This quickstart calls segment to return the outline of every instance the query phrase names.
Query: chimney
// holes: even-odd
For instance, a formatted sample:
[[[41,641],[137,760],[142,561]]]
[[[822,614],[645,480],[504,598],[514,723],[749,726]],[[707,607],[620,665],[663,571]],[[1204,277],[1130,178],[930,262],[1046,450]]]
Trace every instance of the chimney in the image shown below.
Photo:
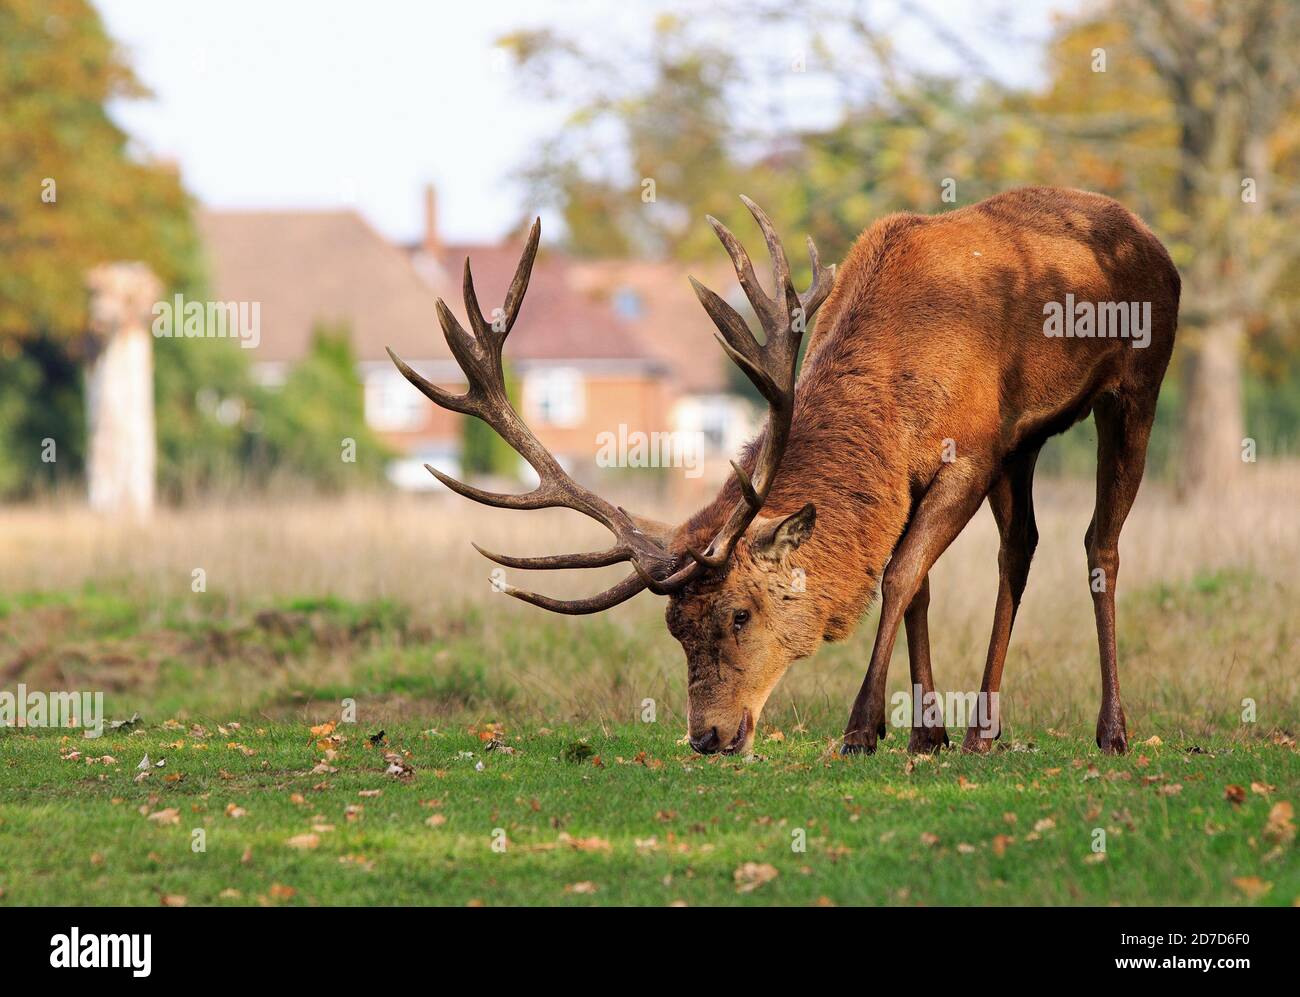
[[[433,184],[426,184],[424,192],[424,227],[423,248],[424,252],[435,259],[440,259],[442,255],[442,245],[439,238],[437,220],[437,194]]]

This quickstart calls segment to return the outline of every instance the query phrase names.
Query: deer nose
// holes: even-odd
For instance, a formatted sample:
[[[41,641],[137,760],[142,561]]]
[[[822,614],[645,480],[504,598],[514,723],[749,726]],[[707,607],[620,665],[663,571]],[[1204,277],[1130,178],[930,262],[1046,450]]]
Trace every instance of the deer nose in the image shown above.
[[[711,727],[705,735],[690,737],[689,743],[693,750],[702,754],[710,754],[715,753],[719,750],[720,742],[716,727]]]

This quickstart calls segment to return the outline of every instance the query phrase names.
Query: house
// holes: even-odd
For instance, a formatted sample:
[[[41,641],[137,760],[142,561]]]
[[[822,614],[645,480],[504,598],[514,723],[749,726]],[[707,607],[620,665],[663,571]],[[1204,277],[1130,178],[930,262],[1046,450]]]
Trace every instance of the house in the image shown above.
[[[321,321],[348,324],[364,390],[366,422],[400,456],[388,470],[393,483],[406,488],[440,488],[422,464],[459,476],[462,416],[438,408],[410,386],[387,358],[388,346],[431,381],[452,390],[464,390],[464,379],[438,327],[435,303],[440,296],[465,325],[460,273],[466,256],[470,256],[479,300],[487,316],[502,302],[523,248],[523,235],[486,245],[445,245],[438,236],[434,194],[428,190],[425,202],[425,233],[418,245],[402,247],[388,242],[354,211],[201,212],[200,226],[216,300],[260,302],[261,334],[252,363],[258,381],[273,388],[308,351],[313,327]],[[753,407],[729,392],[725,361],[679,265],[626,261],[579,261],[543,247],[536,260],[528,293],[505,352],[511,378],[518,384],[520,413],[541,442],[577,474],[601,463],[601,441],[637,434],[671,433],[694,440],[711,467],[704,480],[716,480],[729,457],[753,430]]]

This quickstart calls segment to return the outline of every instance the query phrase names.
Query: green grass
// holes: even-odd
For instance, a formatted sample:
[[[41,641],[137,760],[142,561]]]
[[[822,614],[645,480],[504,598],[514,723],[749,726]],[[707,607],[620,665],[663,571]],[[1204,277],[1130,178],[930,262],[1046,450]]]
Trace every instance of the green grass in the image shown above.
[[[1097,703],[1095,651],[1086,597],[1079,613],[1050,618],[1039,608],[1018,625],[1004,689],[1007,741],[987,757],[905,755],[906,730],[893,729],[875,757],[840,759],[833,750],[874,636],[874,619],[787,676],[762,719],[755,760],[697,757],[683,745],[684,668],[654,605],[640,615],[575,621],[445,601],[430,608],[387,599],[271,598],[241,602],[218,591],[155,598],[103,582],[64,592],[19,593],[0,599],[0,690],[104,690],[109,718],[144,713],[144,724],[88,740],[77,731],[0,729],[0,904],[155,904],[181,896],[189,904],[817,904],[1291,904],[1300,900],[1300,856],[1288,808],[1300,801],[1295,627],[1288,590],[1256,571],[1230,567],[1133,588],[1122,598],[1119,636],[1132,754],[1103,758],[1091,741]],[[940,688],[977,684],[988,621],[955,625],[949,609],[931,618]],[[357,702],[362,723],[340,726],[325,745],[309,728],[337,716],[345,699]],[[401,752],[413,770],[407,779],[386,774],[385,752]],[[506,751],[484,749],[488,721],[503,722]],[[906,651],[900,639],[890,692],[907,685]],[[654,699],[659,723],[634,723],[644,699]],[[142,756],[167,762],[136,782]],[[315,848],[295,849],[288,840],[316,833]],[[747,868],[765,881],[744,890]],[[1104,859],[1092,849],[1104,831]],[[384,727],[386,744],[367,741]]]
[[[492,750],[465,724],[389,726],[384,745],[370,745],[371,726],[339,725],[332,748],[301,722],[248,720],[222,734],[210,717],[87,738],[59,731],[4,730],[0,739],[0,904],[156,904],[180,896],[189,904],[815,904],[1291,904],[1300,898],[1300,860],[1285,809],[1300,782],[1300,758],[1284,736],[1138,744],[1127,758],[1102,758],[1087,738],[1034,731],[984,758],[951,752],[910,764],[897,731],[872,758],[837,759],[825,739],[791,731],[782,740],[760,739],[757,759],[699,758],[680,745],[677,723],[515,730],[500,735],[514,753]],[[776,874],[747,892],[737,882],[748,862]],[[414,771],[405,779],[386,774],[384,754],[400,752]],[[137,764],[144,755],[167,762],[137,783]],[[294,848],[290,838],[317,834],[315,848]],[[1092,850],[1098,828],[1105,832],[1104,859]],[[312,772],[329,749],[334,772]],[[1239,804],[1224,797],[1229,784],[1245,790]],[[196,829],[205,832],[205,850],[193,851]],[[148,819],[173,808],[175,821]]]

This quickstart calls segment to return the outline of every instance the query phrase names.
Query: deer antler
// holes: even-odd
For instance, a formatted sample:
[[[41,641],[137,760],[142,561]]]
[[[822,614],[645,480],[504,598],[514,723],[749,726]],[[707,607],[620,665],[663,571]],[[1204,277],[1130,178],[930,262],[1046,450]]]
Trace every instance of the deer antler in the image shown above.
[[[567,601],[553,599],[507,585],[501,589],[511,596],[552,611],[570,614],[593,613],[622,603],[648,586],[645,580],[671,571],[675,560],[665,549],[639,529],[630,515],[574,482],[522,421],[507,397],[502,361],[503,344],[514,324],[527,289],[540,238],[540,218],[531,227],[528,242],[508,292],[501,316],[489,323],[479,308],[468,257],[464,267],[463,298],[472,333],[467,333],[441,299],[437,301],[437,315],[449,348],[468,380],[468,392],[459,396],[432,384],[390,350],[389,355],[404,376],[438,406],[483,420],[529,463],[539,476],[539,486],[524,494],[493,493],[462,483],[425,464],[427,470],[452,491],[485,505],[513,509],[571,508],[601,523],[615,535],[617,545],[605,551],[522,558],[495,554],[475,546],[482,555],[503,566],[525,569],[600,567],[631,560],[636,571],[607,591],[587,599]]]
[[[759,345],[743,318],[721,297],[691,277],[695,293],[720,332],[714,334],[729,357],[736,363],[769,403],[768,427],[751,476],[732,461],[742,498],[704,552],[688,547],[691,561],[665,579],[643,579],[652,590],[663,595],[682,587],[701,569],[724,566],[738,541],[763,506],[784,453],[794,412],[794,390],[801,338],[810,319],[832,290],[835,267],[823,267],[811,236],[807,241],[813,279],[808,291],[798,295],[793,287],[789,262],[769,217],[752,201],[742,195],[741,199],[761,229],[772,260],[776,297],[769,298],[758,283],[750,257],[733,234],[714,217],[707,217],[731,259],[740,284],[758,318],[766,339]]]
[[[482,555],[503,566],[527,570],[599,567],[630,561],[635,572],[601,594],[586,599],[562,601],[506,585],[502,591],[525,602],[559,613],[584,614],[610,608],[646,589],[665,595],[681,588],[702,569],[722,567],[766,500],[787,442],[794,409],[794,390],[800,343],[807,323],[832,289],[835,268],[822,267],[812,238],[807,239],[814,280],[804,294],[795,293],[785,252],[770,220],[755,203],[741,196],[764,235],[773,264],[776,298],[767,298],[756,279],[752,263],[736,237],[714,218],[708,219],[731,258],[740,283],[765,333],[764,343],[758,343],[742,317],[718,295],[691,278],[696,295],[718,328],[720,345],[769,402],[769,424],[751,476],[733,461],[741,498],[704,553],[689,547],[685,564],[640,529],[634,517],[574,482],[520,419],[507,398],[502,362],[503,344],[514,324],[528,285],[540,238],[540,220],[535,221],[499,318],[489,323],[480,312],[468,258],[464,268],[463,297],[472,334],[466,332],[440,298],[436,309],[445,338],[470,387],[458,396],[431,383],[389,350],[389,355],[403,375],[434,403],[446,409],[482,419],[531,465],[540,478],[537,488],[524,494],[493,493],[462,483],[426,464],[426,468],[449,489],[482,504],[511,509],[571,508],[601,523],[615,535],[616,545],[603,551],[534,557],[501,556],[474,545]]]

